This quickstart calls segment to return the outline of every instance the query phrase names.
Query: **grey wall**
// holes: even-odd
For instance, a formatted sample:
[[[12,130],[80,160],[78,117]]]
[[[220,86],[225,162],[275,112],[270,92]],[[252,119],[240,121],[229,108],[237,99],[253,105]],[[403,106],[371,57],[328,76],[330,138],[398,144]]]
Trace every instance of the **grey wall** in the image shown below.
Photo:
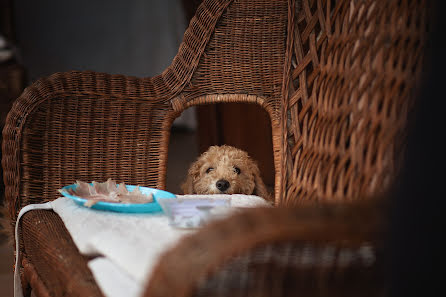
[[[153,76],[163,71],[170,63],[177,51],[186,27],[182,5],[180,0],[111,0],[107,1],[91,0],[46,0],[42,1],[24,0],[16,0],[14,9],[16,30],[20,57],[27,70],[31,81],[58,71],[81,70],[90,70],[109,73],[131,75],[140,77]]]

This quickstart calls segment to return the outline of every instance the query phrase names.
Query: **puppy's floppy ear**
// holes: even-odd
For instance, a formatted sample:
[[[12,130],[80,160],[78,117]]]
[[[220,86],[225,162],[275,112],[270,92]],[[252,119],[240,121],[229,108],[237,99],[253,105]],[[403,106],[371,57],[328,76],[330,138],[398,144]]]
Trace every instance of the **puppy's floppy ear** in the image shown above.
[[[196,194],[194,188],[194,181],[199,177],[200,173],[200,169],[203,163],[201,160],[198,160],[192,164],[188,171],[188,173],[187,177],[185,181],[181,186],[182,191],[183,189],[183,194]]]
[[[269,194],[265,185],[260,175],[260,171],[258,168],[257,164],[253,164],[255,165],[254,168],[255,168],[254,173],[254,177],[255,187],[253,193],[253,194],[261,197],[268,201],[270,201],[272,200],[270,194]]]

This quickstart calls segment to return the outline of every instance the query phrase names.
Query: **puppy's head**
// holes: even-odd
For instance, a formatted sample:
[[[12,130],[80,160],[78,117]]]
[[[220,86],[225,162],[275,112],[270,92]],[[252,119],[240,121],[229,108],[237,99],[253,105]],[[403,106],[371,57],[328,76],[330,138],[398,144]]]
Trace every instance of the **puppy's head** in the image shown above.
[[[268,193],[264,184],[260,176],[260,172],[256,163],[250,158],[246,152],[230,146],[225,145],[221,146],[212,146],[193,163],[188,172],[188,176],[182,187],[184,194],[238,194],[257,195],[267,199]]]

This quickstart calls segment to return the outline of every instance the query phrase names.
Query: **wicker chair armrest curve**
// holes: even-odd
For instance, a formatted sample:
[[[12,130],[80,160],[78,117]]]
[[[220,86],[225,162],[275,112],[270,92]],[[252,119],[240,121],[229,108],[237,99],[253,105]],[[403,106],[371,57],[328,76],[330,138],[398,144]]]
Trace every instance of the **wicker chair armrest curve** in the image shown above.
[[[80,254],[72,239],[59,216],[52,211],[44,210],[36,210],[27,213],[23,216],[20,228],[23,239],[23,243],[24,261],[22,261],[24,268],[24,279],[26,279],[34,290],[38,288],[40,292],[34,292],[39,296],[103,296],[98,287],[90,270],[87,265],[87,259]],[[27,269],[31,264],[34,269]]]
[[[56,73],[48,77],[42,78],[30,85],[14,103],[8,114],[3,131],[2,152],[2,162],[5,187],[5,203],[14,222],[18,212],[23,205],[19,200],[19,191],[22,163],[20,155],[23,137],[23,132],[28,120],[40,109],[45,108],[45,102],[63,100],[63,105],[77,105],[81,98],[90,98],[83,104],[94,103],[100,100],[106,103],[119,100],[130,102],[137,100],[141,102],[148,102],[153,106],[160,106],[160,109],[171,110],[167,99],[171,93],[164,83],[157,86],[155,78],[141,78],[119,75],[113,75],[88,71],[83,72],[73,71]],[[82,117],[94,116],[82,114]],[[51,110],[48,114],[52,117]]]
[[[15,101],[8,115],[3,132],[5,136],[15,135],[14,132],[20,132],[21,128],[26,121],[27,117],[41,104],[46,101],[51,99],[63,97],[72,97],[75,101],[77,97],[89,96],[104,98],[125,98],[130,100],[136,98],[156,101],[160,101],[166,98],[170,94],[167,88],[156,88],[154,79],[150,78],[139,78],[121,75],[114,75],[89,71],[71,71],[69,72],[59,72],[38,80],[25,89],[21,96]]]
[[[356,248],[367,242],[380,241],[383,237],[384,223],[382,212],[382,205],[378,202],[344,205],[330,205],[314,207],[305,207],[297,209],[286,208],[264,209],[253,209],[233,216],[225,220],[211,224],[198,232],[184,239],[175,247],[163,255],[149,281],[145,296],[193,296],[196,292],[198,283],[217,271],[224,263],[233,258],[244,254],[257,247],[271,244],[293,242],[306,242],[323,244],[333,242],[341,243],[347,247]]]

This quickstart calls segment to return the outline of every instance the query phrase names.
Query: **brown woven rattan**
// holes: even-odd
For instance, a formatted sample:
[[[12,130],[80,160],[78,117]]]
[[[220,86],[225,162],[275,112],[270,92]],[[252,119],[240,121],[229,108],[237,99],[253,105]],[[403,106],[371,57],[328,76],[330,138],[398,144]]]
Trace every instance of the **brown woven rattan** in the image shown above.
[[[350,205],[309,206],[298,209],[286,208],[250,210],[209,226],[198,233],[188,237],[173,249],[165,253],[154,272],[144,296],[191,296],[204,294],[208,296],[295,296],[300,292],[305,296],[377,296],[386,289],[383,285],[384,267],[381,253],[386,224],[383,201],[372,202]]]
[[[403,149],[407,117],[411,106],[420,72],[426,27],[426,9],[424,1],[303,1],[298,14],[294,15],[296,4],[291,1],[289,5],[288,31],[281,112],[279,127],[285,127],[281,135],[279,176],[276,186],[276,200],[278,204],[290,206],[311,202],[344,202],[382,195],[388,191],[398,171]],[[145,296],[288,296],[300,294],[308,296],[382,296],[388,293],[383,265],[384,257],[381,253],[386,227],[383,221],[386,207],[379,204],[360,210],[357,205],[346,205],[344,210],[354,216],[330,215],[336,206],[332,205],[328,210],[300,209],[266,210],[262,213],[245,213],[209,227],[185,240],[163,256],[149,284]],[[372,253],[373,263],[345,262],[345,252],[354,258],[366,243],[377,253]],[[319,251],[331,248],[334,254],[328,259]]]
[[[284,85],[284,94],[288,94],[282,116],[287,128],[283,136],[282,151],[284,155],[282,176],[283,180],[280,201],[286,205],[291,205],[312,200],[333,201],[346,201],[373,196],[386,191],[397,173],[408,112],[420,69],[426,27],[425,2],[419,1],[302,1],[302,8],[294,24],[289,26],[287,61],[288,75]]]
[[[275,201],[277,206],[294,206],[311,202],[348,202],[381,195],[388,190],[397,173],[403,145],[407,117],[421,67],[425,33],[427,24],[425,1],[287,0],[204,0],[191,21],[178,52],[171,65],[160,75],[152,78],[139,78],[90,72],[58,73],[40,80],[28,87],[12,108],[3,131],[3,164],[6,202],[13,226],[18,212],[25,205],[58,198],[57,189],[78,180],[105,180],[111,177],[119,182],[164,188],[170,127],[175,117],[189,106],[222,102],[239,102],[260,104],[271,117],[275,168]],[[159,296],[169,294],[168,288],[182,296],[194,294],[213,280],[216,272],[235,256],[249,255],[249,251],[279,241],[278,248],[287,241],[294,243],[292,250],[299,251],[304,241],[315,239],[305,229],[315,223],[312,216],[294,222],[278,219],[282,216],[290,218],[304,214],[283,209],[281,215],[260,211],[239,218],[234,221],[258,230],[277,220],[269,230],[271,236],[244,242],[248,236],[238,236],[236,225],[231,229],[214,226],[216,232],[204,230],[172,252],[171,256],[186,254],[208,261],[195,279],[186,265],[171,270],[169,259],[157,268],[162,276],[152,280],[148,293]],[[25,217],[20,246],[24,254],[24,287],[30,285],[40,296],[96,296],[100,293],[84,263],[69,268],[55,259],[73,259],[74,263],[85,261],[78,253],[66,231],[55,216],[39,212]],[[200,245],[212,247],[223,239],[234,238],[235,249],[217,248],[212,256],[200,258],[191,242],[201,236]],[[320,228],[314,235],[317,239],[355,241],[354,231],[342,233],[342,238],[330,237],[338,233]],[[342,216],[324,220],[324,212],[313,215],[322,224],[331,224],[342,219],[344,226],[350,226],[350,217]],[[85,275],[86,279],[81,285],[72,284],[71,273],[61,273],[70,268],[74,275]],[[275,267],[274,260],[266,260],[271,265],[262,266],[266,272]],[[353,226],[362,234],[361,220]],[[318,274],[309,272],[313,281],[320,280]],[[184,280],[178,279],[177,272],[188,275]],[[33,225],[43,220],[47,222],[36,229]],[[341,247],[347,249],[356,247],[354,243]],[[286,228],[290,224],[299,224],[299,228]],[[281,292],[273,290],[270,294],[277,296]],[[340,249],[339,242],[329,242]],[[303,272],[296,263],[297,273]],[[324,246],[319,242],[315,250]],[[241,228],[248,233],[250,228]]]

